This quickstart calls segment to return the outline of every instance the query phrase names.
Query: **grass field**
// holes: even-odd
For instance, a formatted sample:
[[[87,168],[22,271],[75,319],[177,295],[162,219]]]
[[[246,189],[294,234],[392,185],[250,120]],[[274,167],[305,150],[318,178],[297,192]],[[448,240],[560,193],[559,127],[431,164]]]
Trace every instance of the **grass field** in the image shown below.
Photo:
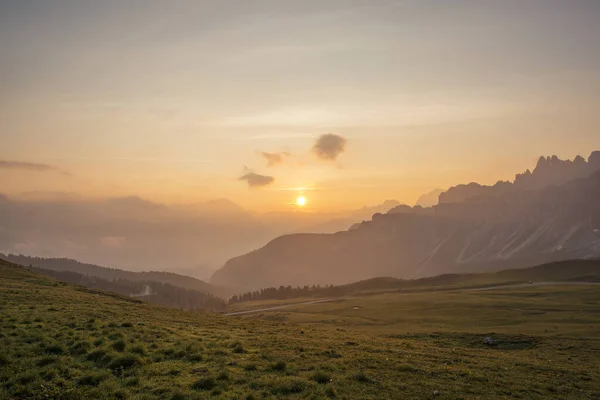
[[[226,399],[329,398],[352,399],[497,399],[508,398],[535,399],[600,399],[600,287],[539,287],[485,291],[387,293],[345,298],[337,302],[293,307],[281,311],[238,317],[194,314],[150,305],[113,295],[64,284],[3,262],[0,266],[0,398],[33,398]],[[497,343],[489,347],[482,342],[486,336],[492,336]]]
[[[544,336],[592,336],[600,334],[600,286],[574,286],[558,284],[554,286],[511,288],[482,291],[471,290],[443,292],[388,293],[359,296],[351,296],[325,303],[291,306],[284,309],[240,316],[247,319],[265,319],[304,324],[351,327],[355,331],[377,334],[396,333],[459,332],[488,333],[492,332],[523,333]],[[277,306],[273,301],[267,302],[253,302],[247,305],[259,308],[265,306]]]

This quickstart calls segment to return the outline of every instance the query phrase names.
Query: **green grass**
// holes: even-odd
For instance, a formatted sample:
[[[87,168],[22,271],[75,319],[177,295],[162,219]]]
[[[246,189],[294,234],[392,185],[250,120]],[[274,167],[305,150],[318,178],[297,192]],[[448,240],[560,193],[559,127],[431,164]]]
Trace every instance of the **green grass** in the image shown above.
[[[209,314],[197,314],[140,303],[119,296],[63,284],[8,264],[0,264],[0,398],[111,399],[260,399],[297,398],[320,399],[429,399],[438,390],[440,399],[553,399],[587,399],[600,397],[600,287],[546,287],[484,292],[389,293],[346,298],[339,302],[309,305],[240,318]],[[483,338],[490,335],[497,341],[495,346],[483,345]]]
[[[590,260],[572,260],[549,263],[528,268],[503,270],[498,272],[459,274],[449,274],[412,280],[403,280],[387,277],[375,278],[327,289],[323,288],[310,295],[300,291],[297,297],[289,297],[285,299],[271,299],[253,300],[233,303],[228,306],[228,312],[243,311],[312,301],[322,299],[332,299],[351,296],[360,296],[375,295],[383,293],[410,293],[461,290],[502,285],[513,285],[526,284],[530,282],[579,282],[600,283],[600,260],[595,258]]]
[[[414,332],[423,333],[443,331],[482,333],[498,331],[544,335],[549,332],[579,336],[592,336],[600,332],[600,286],[557,286],[510,288],[500,290],[403,293],[386,293],[364,296],[352,296],[326,303],[293,306],[283,309],[243,316],[247,319],[264,319],[299,324],[315,324],[351,328],[356,331],[378,334],[400,332]]]

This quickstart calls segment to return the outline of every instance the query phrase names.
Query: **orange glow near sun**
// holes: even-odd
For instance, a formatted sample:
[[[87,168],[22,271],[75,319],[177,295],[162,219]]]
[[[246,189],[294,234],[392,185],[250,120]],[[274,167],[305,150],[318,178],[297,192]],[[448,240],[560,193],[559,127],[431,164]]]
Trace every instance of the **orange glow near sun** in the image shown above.
[[[307,204],[307,200],[305,196],[302,195],[297,197],[296,202],[297,206],[302,207],[303,207]]]

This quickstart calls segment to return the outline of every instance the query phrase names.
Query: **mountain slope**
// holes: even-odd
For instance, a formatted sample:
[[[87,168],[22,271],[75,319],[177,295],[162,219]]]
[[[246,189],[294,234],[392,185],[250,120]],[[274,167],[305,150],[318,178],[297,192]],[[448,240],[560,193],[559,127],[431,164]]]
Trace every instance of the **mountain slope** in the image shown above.
[[[222,269],[216,272],[211,281],[216,284],[243,285],[248,288],[284,285],[327,284],[342,284],[378,276],[388,276],[400,278],[418,278],[453,272],[465,272],[529,266],[551,261],[600,256],[600,171],[586,178],[577,179],[560,186],[549,186],[539,191],[512,191],[496,196],[477,196],[458,203],[444,203],[430,209],[398,207],[385,214],[376,214],[371,221],[359,225],[351,230],[330,235],[290,235],[277,238],[259,250],[228,261]]]
[[[150,281],[164,283],[190,290],[206,293],[214,293],[219,291],[209,284],[198,279],[169,272],[153,271],[136,272],[104,267],[96,265],[79,262],[75,260],[64,258],[45,258],[11,254],[6,255],[0,253],[0,258],[21,265],[25,265],[48,270],[61,272],[68,271],[86,276],[99,278],[110,281],[119,280],[125,280],[135,282],[146,282]]]
[[[49,276],[53,277],[61,281],[84,286],[91,289],[95,289],[115,293],[125,296],[137,298],[143,301],[168,307],[198,311],[224,311],[225,307],[225,300],[209,293],[184,288],[166,283],[149,280],[145,281],[132,281],[120,278],[109,280],[68,271],[56,271],[37,268],[31,268],[31,270]]]

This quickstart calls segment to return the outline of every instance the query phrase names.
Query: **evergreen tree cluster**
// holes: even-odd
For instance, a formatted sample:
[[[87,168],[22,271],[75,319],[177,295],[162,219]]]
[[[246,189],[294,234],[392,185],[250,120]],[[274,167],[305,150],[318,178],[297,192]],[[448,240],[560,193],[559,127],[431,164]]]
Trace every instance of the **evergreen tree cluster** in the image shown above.
[[[322,287],[319,285],[314,285],[310,286],[306,285],[302,287],[299,286],[295,287],[289,286],[270,287],[233,296],[228,300],[229,304],[258,300],[282,300],[306,297],[310,298],[319,297],[330,297],[343,295],[347,291],[345,287],[341,286],[327,285]]]

